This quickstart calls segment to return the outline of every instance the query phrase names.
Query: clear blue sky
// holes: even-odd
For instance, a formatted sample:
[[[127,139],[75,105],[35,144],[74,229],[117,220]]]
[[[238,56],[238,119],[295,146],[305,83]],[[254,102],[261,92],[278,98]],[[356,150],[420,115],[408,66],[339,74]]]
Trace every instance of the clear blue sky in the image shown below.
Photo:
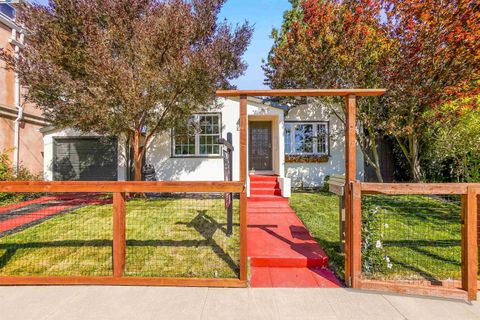
[[[225,18],[232,24],[242,23],[246,20],[255,25],[255,32],[250,46],[244,58],[248,64],[248,68],[244,76],[233,82],[240,89],[251,89],[264,88],[263,82],[264,76],[261,66],[261,62],[262,58],[266,58],[273,42],[270,38],[271,31],[273,27],[279,28],[281,25],[284,11],[291,7],[288,0],[228,0],[221,13],[221,20]],[[34,0],[35,2],[45,4],[48,0]]]
[[[264,74],[261,68],[261,62],[262,58],[266,58],[271,48],[273,42],[270,38],[272,27],[279,28],[282,23],[284,11],[290,8],[291,6],[288,0],[228,0],[221,13],[222,18],[226,18],[231,23],[241,23],[246,20],[255,25],[255,32],[251,44],[245,56],[245,59],[249,66],[244,76],[236,80],[234,84],[240,89],[251,89],[264,88],[263,82],[264,78]]]

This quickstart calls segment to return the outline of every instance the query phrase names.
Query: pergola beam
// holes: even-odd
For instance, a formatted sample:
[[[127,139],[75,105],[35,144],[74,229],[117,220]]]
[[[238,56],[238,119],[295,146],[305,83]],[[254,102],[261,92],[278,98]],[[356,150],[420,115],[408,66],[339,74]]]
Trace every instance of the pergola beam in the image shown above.
[[[384,89],[277,89],[275,90],[217,90],[217,96],[222,97],[256,96],[273,97],[287,97],[291,96],[306,97],[337,96],[343,96],[354,95],[358,97],[365,96],[382,96],[387,91]]]

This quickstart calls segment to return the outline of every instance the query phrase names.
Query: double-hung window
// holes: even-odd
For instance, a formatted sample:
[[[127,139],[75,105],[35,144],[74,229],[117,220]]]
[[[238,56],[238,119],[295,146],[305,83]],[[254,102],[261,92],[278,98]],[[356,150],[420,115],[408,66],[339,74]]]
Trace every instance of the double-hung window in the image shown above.
[[[15,8],[8,4],[0,4],[0,13],[8,17],[9,19],[14,20],[15,20],[16,15],[16,11]]]
[[[328,122],[311,122],[307,123],[293,122],[287,122],[285,125],[285,153],[291,155],[326,155],[329,153],[329,149],[328,142],[329,144]]]
[[[195,156],[199,157],[220,156],[221,154],[221,149],[218,141],[221,136],[221,127],[220,114],[198,114],[192,116],[184,126],[179,126],[174,130],[173,145],[173,156]]]

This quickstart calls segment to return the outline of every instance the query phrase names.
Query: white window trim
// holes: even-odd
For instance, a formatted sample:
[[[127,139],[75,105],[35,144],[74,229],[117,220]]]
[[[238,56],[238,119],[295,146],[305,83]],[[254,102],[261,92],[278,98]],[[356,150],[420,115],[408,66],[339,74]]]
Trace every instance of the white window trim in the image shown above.
[[[293,121],[286,121],[285,124],[291,126],[290,135],[290,148],[291,152],[285,151],[285,154],[290,155],[329,155],[330,141],[329,122],[325,121],[300,122]],[[313,153],[301,152],[296,152],[295,127],[301,125],[313,125]],[[326,131],[325,152],[318,152],[318,125],[322,125],[325,127]],[[287,134],[285,127],[285,135]]]
[[[175,138],[176,134],[174,129],[172,132],[172,157],[181,158],[201,158],[218,157],[222,157],[222,149],[219,145],[219,153],[211,154],[200,154],[200,137],[201,136],[200,132],[195,132],[195,154],[176,154],[176,140]],[[217,116],[218,118],[219,133],[218,133],[219,138],[223,137],[222,136],[222,130],[221,113],[202,113],[200,114],[195,114],[191,116],[194,117],[194,123],[199,124],[200,117],[205,116]],[[205,134],[205,136],[216,136],[217,134]]]

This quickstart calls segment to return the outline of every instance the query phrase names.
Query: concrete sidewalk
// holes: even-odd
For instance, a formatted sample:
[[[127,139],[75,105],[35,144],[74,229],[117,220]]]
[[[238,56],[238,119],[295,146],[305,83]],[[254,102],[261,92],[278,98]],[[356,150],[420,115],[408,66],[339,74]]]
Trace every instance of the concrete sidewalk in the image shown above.
[[[97,319],[220,319],[224,320],[245,319],[379,319],[480,319],[480,304],[456,300],[434,299],[362,292],[345,289],[229,289],[193,288],[131,287],[0,287],[0,320],[47,319]]]

